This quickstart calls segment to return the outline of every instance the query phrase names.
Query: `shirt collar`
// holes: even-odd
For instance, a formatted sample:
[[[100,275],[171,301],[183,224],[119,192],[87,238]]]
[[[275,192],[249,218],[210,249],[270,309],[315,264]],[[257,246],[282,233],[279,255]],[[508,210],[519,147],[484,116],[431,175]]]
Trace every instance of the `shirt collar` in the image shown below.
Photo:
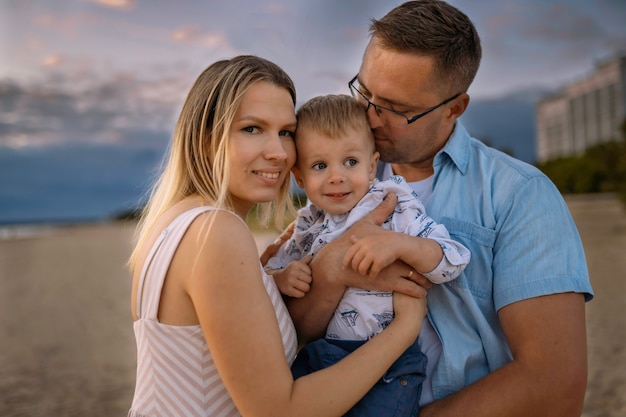
[[[469,163],[470,147],[471,147],[469,135],[465,128],[459,120],[457,120],[452,134],[444,146],[437,154],[434,159],[433,166],[436,172],[438,171],[447,159],[451,160],[460,172],[464,175],[467,173]]]

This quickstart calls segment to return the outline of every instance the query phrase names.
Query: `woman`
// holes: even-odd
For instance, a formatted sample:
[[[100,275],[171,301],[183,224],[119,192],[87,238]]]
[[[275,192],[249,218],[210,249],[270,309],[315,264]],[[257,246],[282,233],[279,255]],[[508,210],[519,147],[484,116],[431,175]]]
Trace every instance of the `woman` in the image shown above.
[[[368,391],[400,354],[414,342],[426,310],[425,301],[400,295],[393,298],[397,316],[387,329],[344,360],[329,368],[294,381],[290,370],[297,344],[294,327],[273,280],[263,272],[253,236],[243,220],[257,203],[266,221],[272,211],[279,226],[289,198],[290,170],[295,160],[295,89],[290,78],[275,64],[254,56],[240,56],[213,64],[202,73],[191,88],[178,120],[166,167],[156,184],[140,223],[138,241],[129,263],[133,274],[132,307],[138,351],[137,381],[130,416],[174,415],[189,416],[323,416],[342,415]]]

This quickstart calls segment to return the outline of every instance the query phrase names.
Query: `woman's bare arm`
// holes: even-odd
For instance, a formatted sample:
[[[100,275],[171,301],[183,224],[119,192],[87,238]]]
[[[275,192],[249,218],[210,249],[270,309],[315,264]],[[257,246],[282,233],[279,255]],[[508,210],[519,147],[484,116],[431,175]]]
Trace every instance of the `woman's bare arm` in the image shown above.
[[[394,361],[414,340],[418,333],[425,310],[425,301],[399,295],[396,307],[396,319],[381,333],[338,364],[294,381],[286,359],[275,312],[262,281],[256,246],[250,232],[240,220],[227,213],[219,213],[220,217],[213,225],[197,263],[191,270],[185,286],[197,312],[199,320],[219,373],[241,414],[248,416],[325,416],[342,415],[368,391]],[[194,252],[204,239],[197,237],[203,228],[195,220],[181,244],[179,251]]]

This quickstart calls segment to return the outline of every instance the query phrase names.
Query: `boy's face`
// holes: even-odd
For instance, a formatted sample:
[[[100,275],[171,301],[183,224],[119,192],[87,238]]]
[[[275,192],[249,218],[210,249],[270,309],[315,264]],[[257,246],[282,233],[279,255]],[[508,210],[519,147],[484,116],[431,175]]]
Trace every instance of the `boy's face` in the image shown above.
[[[299,186],[304,189],[309,200],[319,208],[331,214],[341,214],[350,211],[367,192],[370,187],[370,182],[374,179],[379,155],[374,149],[371,137],[362,132],[351,129],[343,136],[334,138],[328,137],[312,129],[301,129],[296,134],[297,161],[292,171]]]

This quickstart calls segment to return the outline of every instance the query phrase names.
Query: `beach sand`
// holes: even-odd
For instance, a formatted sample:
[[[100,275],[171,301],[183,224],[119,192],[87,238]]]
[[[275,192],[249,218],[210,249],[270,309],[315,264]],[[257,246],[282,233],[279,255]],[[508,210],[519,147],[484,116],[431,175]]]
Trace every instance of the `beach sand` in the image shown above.
[[[131,247],[134,223],[118,222],[48,229],[39,234],[23,234],[8,240],[6,230],[0,243],[0,417],[46,416],[126,416],[134,390],[136,352],[130,312],[130,278],[125,266]],[[582,236],[596,298],[587,305],[587,318],[589,357],[589,381],[583,417],[626,417],[626,252],[626,211],[613,195],[566,197]],[[257,235],[260,247],[272,240],[273,234]]]

